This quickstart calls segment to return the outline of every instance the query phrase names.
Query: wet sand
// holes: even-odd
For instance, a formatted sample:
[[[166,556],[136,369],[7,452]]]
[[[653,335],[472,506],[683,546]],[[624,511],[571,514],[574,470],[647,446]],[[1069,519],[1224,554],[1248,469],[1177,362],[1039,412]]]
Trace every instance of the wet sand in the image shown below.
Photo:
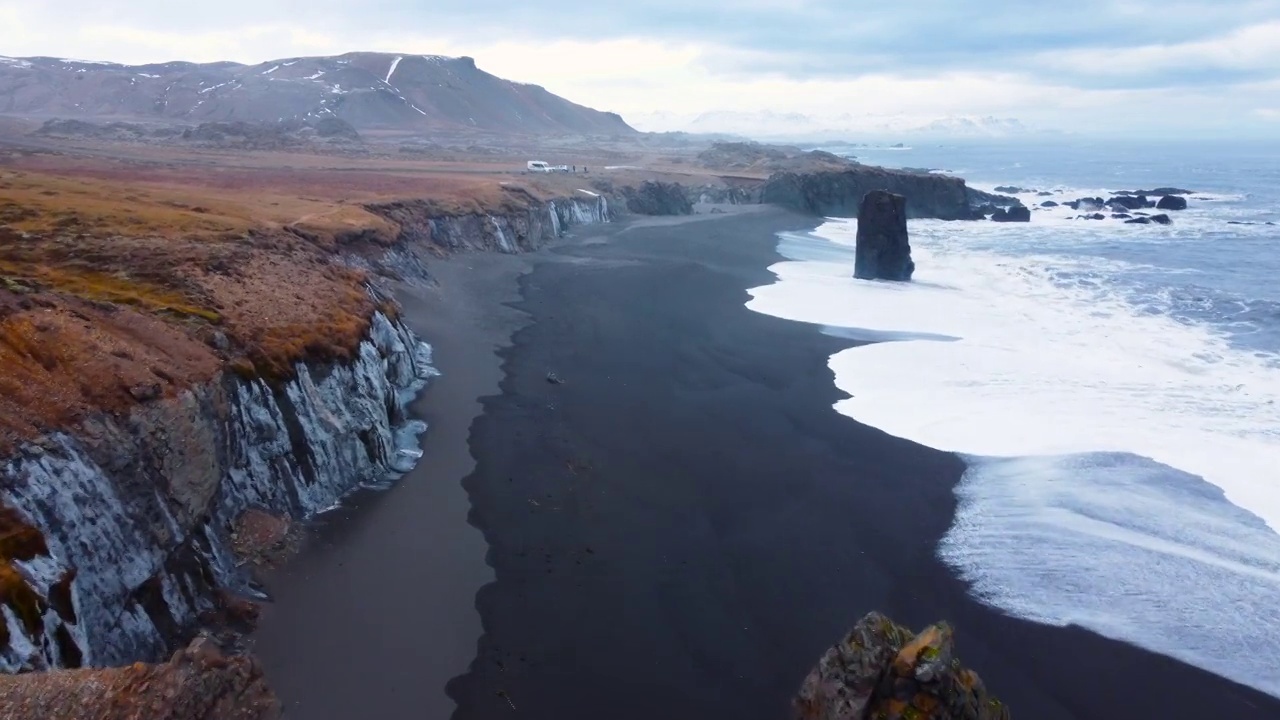
[[[834,413],[837,392],[826,359],[851,342],[745,309],[746,289],[771,282],[776,231],[811,226],[814,220],[767,209],[749,214],[662,220],[586,232],[556,249],[518,258],[464,255],[437,269],[441,287],[405,304],[408,320],[435,348],[442,373],[416,407],[430,423],[422,464],[391,491],[360,497],[354,507],[327,517],[321,537],[270,584],[276,598],[257,635],[258,651],[292,718],[524,718],[575,719],[786,718],[789,699],[812,663],[862,614],[876,608],[913,627],[944,618],[957,625],[960,656],[1023,718],[1280,718],[1280,701],[1165,658],[1073,628],[1049,628],[1005,617],[973,601],[934,552],[952,519],[961,464],[956,457],[893,438]],[[524,262],[535,268],[513,290]]]

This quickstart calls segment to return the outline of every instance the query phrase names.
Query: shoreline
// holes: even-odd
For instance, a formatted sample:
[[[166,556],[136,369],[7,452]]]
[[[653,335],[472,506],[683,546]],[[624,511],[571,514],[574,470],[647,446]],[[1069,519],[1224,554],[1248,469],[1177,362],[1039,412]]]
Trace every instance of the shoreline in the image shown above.
[[[1280,700],[1177,661],[1073,627],[1055,628],[1009,618],[969,597],[966,586],[937,558],[937,545],[953,521],[962,463],[957,457],[895,438],[837,414],[831,405],[841,397],[825,364],[831,354],[852,344],[823,334],[819,328],[759,314],[745,308],[746,289],[774,282],[768,267],[779,260],[773,232],[816,222],[771,209],[754,217],[693,226],[633,227],[609,244],[561,248],[562,262],[540,263],[521,280],[521,309],[533,317],[503,352],[503,395],[489,397],[470,437],[478,468],[465,482],[498,579],[478,595],[486,633],[470,672],[449,684],[461,718],[481,718],[512,709],[532,717],[782,717],[805,671],[862,613],[875,608],[910,626],[946,619],[957,627],[960,656],[1018,716],[1045,718],[1127,718],[1137,697],[1153,717],[1275,717]],[[545,382],[548,370],[565,380],[562,386]]]
[[[362,494],[326,517],[300,556],[270,578],[272,596],[253,644],[291,718],[354,716],[486,718],[513,711],[544,718],[781,717],[811,664],[865,612],[876,609],[909,626],[947,620],[957,627],[959,655],[1019,717],[1126,718],[1136,696],[1156,716],[1275,717],[1280,701],[1180,662],[1076,628],[1054,628],[1006,617],[970,598],[965,585],[937,558],[937,543],[952,525],[963,464],[958,457],[886,435],[834,412],[840,394],[825,363],[833,352],[859,343],[746,309],[747,289],[773,282],[777,232],[815,225],[820,220],[754,206],[751,213],[635,221],[588,228],[528,255],[466,254],[432,265],[440,283],[401,295],[407,323],[433,346],[441,376],[412,407],[429,424],[422,461],[390,490]]]

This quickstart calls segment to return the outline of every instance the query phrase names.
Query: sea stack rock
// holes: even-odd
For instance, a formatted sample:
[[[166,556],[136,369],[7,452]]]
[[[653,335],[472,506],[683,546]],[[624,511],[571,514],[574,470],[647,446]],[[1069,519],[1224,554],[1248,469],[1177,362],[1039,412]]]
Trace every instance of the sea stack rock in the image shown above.
[[[899,281],[911,280],[915,265],[911,259],[907,228],[906,200],[903,196],[883,190],[874,190],[864,195],[859,208],[856,244],[855,277],[861,279],[881,279]]]

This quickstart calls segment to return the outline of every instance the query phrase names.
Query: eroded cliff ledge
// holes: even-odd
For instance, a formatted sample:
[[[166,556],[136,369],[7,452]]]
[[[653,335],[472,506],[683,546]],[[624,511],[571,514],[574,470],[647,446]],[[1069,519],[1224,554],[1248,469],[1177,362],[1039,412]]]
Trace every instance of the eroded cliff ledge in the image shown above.
[[[0,670],[15,672],[159,660],[203,626],[216,627],[258,593],[236,554],[235,530],[249,510],[258,518],[306,519],[331,506],[355,488],[387,482],[413,465],[421,424],[406,417],[405,406],[432,375],[429,349],[399,320],[395,301],[379,289],[385,276],[430,281],[425,262],[441,253],[469,250],[527,251],[577,225],[608,220],[608,198],[588,189],[563,198],[495,182],[487,194],[334,205],[284,225],[261,219],[256,197],[211,207],[151,194],[160,191],[27,173],[0,175],[0,182],[22,202],[0,205],[0,456]],[[76,196],[50,205],[48,197]]]
[[[0,675],[0,720],[30,720],[34,718],[79,718],[99,720],[273,720],[281,715],[280,703],[265,682],[261,668],[251,657],[225,656],[209,639],[201,638],[174,654],[168,662],[156,665],[138,663],[120,668],[65,670],[16,677]]]

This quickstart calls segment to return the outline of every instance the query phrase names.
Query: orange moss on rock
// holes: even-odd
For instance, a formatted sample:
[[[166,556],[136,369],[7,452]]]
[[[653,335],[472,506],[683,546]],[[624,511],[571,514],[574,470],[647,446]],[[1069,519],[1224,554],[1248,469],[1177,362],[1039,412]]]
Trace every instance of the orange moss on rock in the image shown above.
[[[198,318],[215,323],[221,320],[217,312],[200,306],[179,292],[120,274],[112,275],[81,267],[54,267],[13,261],[0,257],[0,277],[4,277],[7,285],[13,288],[44,289],[89,300],[128,305],[159,312],[169,312]]]
[[[29,720],[33,718],[92,718],[96,720],[189,720],[267,720],[280,717],[281,707],[265,680],[261,666],[251,657],[225,655],[203,636],[176,653],[168,662],[154,665],[139,663],[119,668],[61,670],[12,676],[0,675],[0,720]]]
[[[69,427],[90,411],[118,413],[139,402],[171,394],[191,384],[212,378],[220,363],[209,347],[166,319],[128,307],[97,304],[47,293],[17,294],[0,289],[0,453],[5,454],[19,441]]]
[[[306,216],[287,226],[290,230],[312,242],[322,249],[331,252],[343,249],[358,249],[362,245],[389,247],[395,242],[399,234],[399,227],[383,218],[372,213],[362,207],[343,205],[327,212]]]
[[[17,561],[25,561],[49,553],[45,541],[38,530],[30,526],[13,510],[0,505],[0,605],[7,605],[30,634],[39,628],[43,604],[13,563]],[[0,618],[0,646],[9,641],[9,630],[6,623]]]
[[[124,193],[119,185],[87,179],[26,172],[0,173],[0,221],[19,231],[43,234],[62,232],[82,232],[96,234],[138,234],[162,229],[173,234],[222,234],[245,231],[250,225],[249,220],[232,205],[224,207],[202,203],[199,199],[165,191],[161,188],[132,188]]]
[[[561,184],[583,182],[576,178],[534,178],[461,166],[443,170],[401,163],[265,156],[197,153],[178,156],[167,150],[136,148],[137,158],[41,153],[0,155],[0,457],[48,432],[72,429],[91,412],[118,414],[230,371],[245,377],[289,378],[299,361],[349,361],[377,310],[394,315],[395,305],[374,302],[365,292],[366,274],[334,262],[336,253],[376,253],[397,242],[400,226],[369,211],[364,204],[399,198],[423,199],[439,215],[495,213],[527,208],[530,202],[565,194]]]
[[[366,331],[375,305],[364,288],[365,273],[332,263],[332,255],[287,232],[183,242],[161,237],[120,238],[21,236],[0,228],[0,457],[18,442],[72,426],[89,412],[124,413],[134,405],[167,396],[215,377],[223,368],[253,368],[249,374],[285,379],[298,361],[339,361],[349,359]]]
[[[224,330],[234,345],[238,346],[259,375],[274,379],[290,378],[298,361],[326,362],[350,360],[367,331],[376,306],[364,288],[368,276],[362,271],[331,264],[321,257],[296,252],[262,256],[238,269],[235,274],[207,273],[197,275],[197,280],[223,310]]]

